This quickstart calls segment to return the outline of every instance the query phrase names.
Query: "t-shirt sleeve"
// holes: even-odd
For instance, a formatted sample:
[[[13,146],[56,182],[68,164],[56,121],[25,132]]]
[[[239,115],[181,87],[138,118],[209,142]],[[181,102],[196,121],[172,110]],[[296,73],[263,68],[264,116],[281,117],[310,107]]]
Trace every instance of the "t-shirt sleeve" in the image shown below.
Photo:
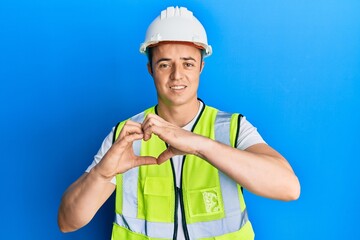
[[[241,117],[239,132],[237,142],[237,148],[241,150],[244,150],[253,145],[260,143],[266,143],[258,132],[256,128],[248,121],[247,120],[245,116]]]
[[[112,145],[114,130],[115,128],[112,129],[112,130],[103,141],[101,146],[94,158],[93,162],[88,167],[85,172],[89,173],[91,169],[99,163],[110,148]],[[116,178],[114,177],[111,181],[112,183],[116,185]]]

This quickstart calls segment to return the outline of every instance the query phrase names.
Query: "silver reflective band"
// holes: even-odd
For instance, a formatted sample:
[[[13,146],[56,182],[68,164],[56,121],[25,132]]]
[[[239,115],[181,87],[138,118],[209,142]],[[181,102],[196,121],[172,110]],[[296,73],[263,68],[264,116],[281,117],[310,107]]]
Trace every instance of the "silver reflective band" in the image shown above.
[[[188,224],[187,226],[190,236],[195,239],[201,238],[205,238],[224,235],[225,234],[237,231],[248,221],[248,218],[246,209],[241,209],[240,204],[237,183],[231,179],[226,175],[220,171],[219,172],[220,183],[223,200],[224,204],[225,216],[223,219],[213,221]],[[220,111],[218,111],[215,121],[215,140],[219,141],[227,145],[231,146],[230,141],[230,125],[232,114],[227,113]]]
[[[139,168],[134,168],[123,174],[123,210],[123,214],[116,214],[115,221],[116,224],[123,227],[128,229],[133,232],[138,233],[154,238],[167,238],[172,239],[174,231],[174,223],[167,223],[151,222],[141,219],[137,219],[138,203],[137,197],[138,185],[138,180]],[[133,142],[133,150],[136,155],[140,155],[141,144],[141,140]],[[135,122],[142,123],[145,117],[145,111],[131,118],[131,120]]]
[[[125,216],[120,214],[116,214],[115,221],[116,224],[120,226],[128,229],[133,232],[142,234],[147,236],[151,238],[164,238],[171,239],[173,238],[174,228],[174,223],[167,223],[151,222],[141,219],[125,217]]]
[[[215,121],[215,138],[216,140],[221,142],[224,144],[231,146],[230,139],[230,123],[232,114],[220,111],[218,111]]]
[[[141,112],[143,113],[140,113],[134,116],[129,120],[131,120],[135,122],[142,123],[145,117],[145,112]]]
[[[189,235],[191,239],[208,238],[216,236],[222,236],[222,235],[237,231],[248,221],[247,211],[246,210],[240,214],[236,214],[231,216],[226,216],[225,218],[218,220],[207,222],[202,222],[190,224],[187,225]]]
[[[137,200],[138,178],[138,168],[134,168],[130,170],[123,174],[123,206],[127,206],[123,208],[123,214],[126,216],[136,218],[137,216],[137,208],[138,204]],[[134,152],[136,155],[140,155],[141,141],[134,141],[133,146]],[[139,114],[131,118],[132,121],[141,123],[145,116],[144,112]]]

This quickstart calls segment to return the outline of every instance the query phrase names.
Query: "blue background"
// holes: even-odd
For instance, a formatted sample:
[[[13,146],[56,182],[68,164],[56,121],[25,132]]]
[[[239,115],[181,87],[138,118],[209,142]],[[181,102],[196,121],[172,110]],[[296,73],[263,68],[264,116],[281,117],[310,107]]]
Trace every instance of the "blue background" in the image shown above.
[[[284,155],[292,165],[301,182],[302,190],[300,200],[293,202],[283,202],[262,198],[246,192],[248,210],[259,240],[319,239],[360,239],[358,224],[359,216],[359,165],[360,41],[360,0],[305,0],[299,1],[275,0],[271,1],[247,0],[234,1],[226,0],[158,1],[72,0],[1,0],[0,5],[0,155],[1,162],[0,177],[0,239],[109,239],[113,217],[113,198],[103,206],[89,225],[74,233],[62,234],[57,227],[57,210],[62,194],[68,186],[80,176],[91,162],[103,139],[116,123],[156,103],[156,98],[152,80],[146,70],[146,58],[138,53],[139,45],[143,40],[147,25],[166,7],[172,5],[187,6],[205,26],[215,54],[206,60],[206,66],[201,78],[199,96],[208,104],[223,110],[242,113],[255,125],[268,143]]]

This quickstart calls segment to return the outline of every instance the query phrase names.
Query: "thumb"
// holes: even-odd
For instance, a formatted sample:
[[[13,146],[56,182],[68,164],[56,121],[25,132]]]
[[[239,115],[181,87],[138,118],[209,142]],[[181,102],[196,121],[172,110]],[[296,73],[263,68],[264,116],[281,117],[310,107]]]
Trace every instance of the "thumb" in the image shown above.
[[[135,162],[135,166],[149,165],[156,164],[157,164],[157,159],[153,157],[147,156],[141,156],[137,157],[137,158]]]
[[[159,165],[168,160],[172,157],[176,155],[175,151],[174,153],[174,148],[173,148],[170,146],[158,156],[157,161],[157,162]]]

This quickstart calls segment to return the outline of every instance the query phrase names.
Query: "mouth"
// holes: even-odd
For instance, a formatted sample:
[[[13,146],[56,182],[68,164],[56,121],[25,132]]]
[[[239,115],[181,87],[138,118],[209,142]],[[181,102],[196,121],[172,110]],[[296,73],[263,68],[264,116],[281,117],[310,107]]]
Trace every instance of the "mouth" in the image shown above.
[[[182,85],[173,85],[175,86],[170,86],[170,89],[173,90],[182,90],[186,88],[188,86]]]

